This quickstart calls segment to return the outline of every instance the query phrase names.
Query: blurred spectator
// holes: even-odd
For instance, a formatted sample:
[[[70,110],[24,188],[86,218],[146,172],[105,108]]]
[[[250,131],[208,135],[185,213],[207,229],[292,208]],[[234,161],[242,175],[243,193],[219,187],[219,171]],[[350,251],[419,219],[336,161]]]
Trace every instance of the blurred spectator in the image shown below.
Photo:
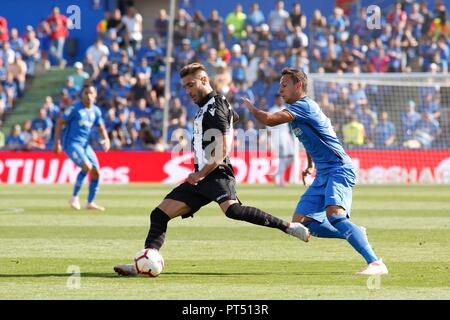
[[[301,5],[299,2],[295,2],[292,6],[292,10],[288,21],[288,27],[291,32],[293,32],[298,25],[303,31],[307,26],[307,19],[306,15],[302,12]]]
[[[155,30],[158,36],[161,43],[165,43],[168,34],[169,20],[169,16],[167,15],[167,11],[164,9],[160,9],[158,17],[155,21]]]
[[[2,47],[2,48],[0,51],[0,60],[2,60],[6,67],[7,66],[10,64],[14,63],[15,55],[14,49],[13,51],[10,47],[10,46],[9,42],[3,42]]]
[[[0,44],[4,43],[2,42],[7,42],[9,39],[9,35],[8,24],[6,18],[2,16],[0,16]]]
[[[415,111],[415,102],[411,100],[412,101],[409,101],[407,106],[405,112],[402,113],[400,118],[402,134],[403,136],[403,140],[405,141],[409,140],[413,138],[413,133],[417,122],[421,117],[419,113]]]
[[[22,97],[23,94],[25,90],[26,81],[27,69],[26,63],[24,62],[20,53],[16,53],[15,58],[13,63],[8,65],[7,68],[8,73],[10,73],[17,84],[17,90],[18,88],[17,95],[18,97]]]
[[[383,111],[380,115],[379,121],[375,128],[374,132],[375,140],[375,147],[382,148],[386,148],[393,147],[395,142],[396,136],[396,132],[395,125],[389,120],[389,116],[387,112]]]
[[[10,134],[7,136],[6,141],[6,149],[9,150],[25,150],[26,146],[26,142],[23,138],[21,134],[21,126],[18,124],[14,124],[11,128]]]
[[[295,48],[304,48],[308,47],[309,43],[308,36],[305,34],[300,26],[295,26],[293,32],[293,33],[288,36],[287,36],[286,40],[288,47]]]
[[[404,146],[408,148],[414,149],[421,148],[431,148],[434,142],[437,138],[440,132],[439,124],[433,117],[430,113],[424,112],[421,115],[421,119],[417,121],[415,127],[412,139],[405,141]]]
[[[122,31],[127,31],[123,29],[126,27],[122,24],[122,14],[120,10],[121,9],[115,9],[111,15],[110,14],[107,20],[107,31],[113,29],[115,30],[117,34],[122,34]]]
[[[370,147],[373,147],[374,143],[374,131],[377,124],[377,117],[375,112],[370,109],[368,104],[363,104],[365,105],[362,105],[361,111],[358,115],[358,120],[364,127],[365,144]]]
[[[248,60],[246,56],[242,52],[241,46],[237,44],[233,46],[232,51],[232,56],[230,60],[230,64],[232,75],[232,79],[235,84],[238,84],[245,81],[245,72],[248,65]]]
[[[246,22],[246,23],[254,28],[254,30],[259,31],[259,26],[265,22],[265,17],[262,11],[260,10],[259,5],[257,2],[255,2],[251,4],[250,8],[250,12],[247,17]]]
[[[176,64],[177,68],[181,68],[181,67],[190,63],[193,62],[196,53],[195,52],[191,47],[191,41],[187,38],[182,40],[182,49],[176,54],[175,59]]]
[[[137,11],[134,7],[128,7],[126,15],[122,17],[122,24],[125,26],[126,32],[124,35],[124,39],[130,44],[134,54],[140,48],[143,37],[142,33],[143,27],[143,19],[141,15]]]
[[[40,49],[40,41],[36,38],[36,34],[34,30],[31,26],[27,26],[27,32],[25,40],[22,48],[23,58],[27,66],[27,75],[34,76],[35,65],[37,61],[41,58]]]
[[[435,98],[434,98],[432,93],[427,93],[423,102],[419,106],[418,112],[421,113],[425,113],[423,112],[430,113],[434,118],[438,119],[440,116],[440,108],[439,104]]]
[[[65,16],[61,14],[59,7],[53,7],[51,15],[46,20],[48,24],[49,28],[49,34],[51,41],[50,47],[49,51],[51,56],[54,60],[54,64],[59,66],[62,68],[65,66],[66,62],[63,57],[65,40],[69,34],[69,28],[71,24],[70,20]]]
[[[17,52],[21,53],[20,52],[22,49],[23,43],[23,39],[19,37],[19,34],[17,29],[16,28],[12,28],[10,31],[10,37],[9,41],[11,49],[17,53]]]
[[[101,38],[97,38],[94,44],[89,47],[88,48],[86,52],[86,57],[90,57],[92,61],[92,63],[96,69],[101,70],[103,69],[108,60],[109,50],[103,43],[103,41]]]
[[[290,16],[288,12],[284,9],[284,1],[277,1],[275,7],[275,9],[270,12],[269,17],[268,23],[270,30],[274,35],[285,34],[287,30]]]
[[[217,10],[212,10],[210,16],[207,21],[206,25],[206,29],[208,34],[208,42],[210,46],[214,48],[218,48],[220,41],[223,41],[222,27],[223,25],[223,18],[219,16],[219,14]]]
[[[52,130],[53,124],[51,120],[48,116],[47,112],[44,108],[40,108],[42,109],[39,109],[37,117],[33,119],[31,125],[32,133],[36,132],[37,136],[41,137],[45,143],[46,140],[50,138]]]
[[[89,79],[89,74],[84,71],[83,70],[83,64],[80,62],[75,62],[74,66],[75,68],[75,74],[73,74],[70,76],[73,80],[73,88],[74,86],[75,90],[80,91],[83,86],[84,82],[88,79]]]
[[[342,127],[343,142],[348,145],[352,145],[359,146],[363,145],[365,141],[365,129],[363,124],[359,122],[358,123],[358,118],[356,114],[351,114],[350,117],[350,121]]]
[[[243,13],[243,9],[241,4],[237,4],[235,7],[234,11],[228,14],[225,20],[225,23],[229,29],[230,24],[231,25],[233,26],[232,31],[233,29],[233,35],[236,39],[240,39],[245,36],[245,26],[247,17],[245,13]]]
[[[181,7],[178,11],[174,21],[174,35],[173,33],[174,44],[176,47],[180,45],[183,39],[189,39],[189,35],[191,34],[192,17],[183,9]]]

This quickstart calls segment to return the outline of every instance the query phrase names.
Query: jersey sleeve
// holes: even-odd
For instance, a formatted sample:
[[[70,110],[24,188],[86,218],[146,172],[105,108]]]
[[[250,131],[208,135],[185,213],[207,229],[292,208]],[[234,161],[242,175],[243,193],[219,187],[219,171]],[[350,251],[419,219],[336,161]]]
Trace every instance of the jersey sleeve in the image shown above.
[[[95,123],[96,126],[100,126],[104,125],[104,122],[101,111],[99,108],[96,108],[95,113],[96,116]]]
[[[62,114],[62,117],[63,119],[66,123],[71,121],[74,118],[75,114],[75,110],[73,106],[69,106]]]
[[[223,134],[228,133],[231,127],[230,122],[232,114],[232,110],[231,107],[226,100],[225,97],[217,96],[214,104],[207,109],[205,115],[208,120],[210,124],[211,128],[217,129]]]
[[[296,121],[303,122],[307,121],[308,116],[307,111],[307,109],[303,107],[300,103],[297,102],[292,105],[288,105],[284,110],[288,111],[294,118]]]

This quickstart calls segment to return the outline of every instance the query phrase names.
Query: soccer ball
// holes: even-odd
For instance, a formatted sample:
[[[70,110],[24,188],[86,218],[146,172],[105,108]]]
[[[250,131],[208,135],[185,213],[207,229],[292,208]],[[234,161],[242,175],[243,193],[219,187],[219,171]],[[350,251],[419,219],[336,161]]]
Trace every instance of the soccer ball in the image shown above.
[[[151,277],[156,277],[163,271],[164,265],[164,260],[158,250],[154,249],[143,249],[136,254],[134,260],[135,266],[138,273],[141,274],[147,275]]]

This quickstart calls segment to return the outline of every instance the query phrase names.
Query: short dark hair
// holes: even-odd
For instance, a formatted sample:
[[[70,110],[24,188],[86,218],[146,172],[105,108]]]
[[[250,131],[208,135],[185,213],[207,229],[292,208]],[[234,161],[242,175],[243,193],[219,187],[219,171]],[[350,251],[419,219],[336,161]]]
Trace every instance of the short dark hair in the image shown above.
[[[199,71],[203,71],[207,73],[207,71],[206,67],[199,63],[195,62],[196,63],[192,63],[185,66],[180,70],[180,77],[183,78],[189,75],[193,75],[197,73]]]
[[[299,82],[303,83],[302,84],[302,91],[307,94],[307,90],[308,82],[307,75],[301,70],[294,69],[288,68],[284,68],[282,71],[282,76],[287,75],[291,78],[294,84],[296,84]]]
[[[93,83],[93,82],[86,81],[83,85],[82,91],[83,91],[92,87],[96,90],[96,88],[94,84]]]

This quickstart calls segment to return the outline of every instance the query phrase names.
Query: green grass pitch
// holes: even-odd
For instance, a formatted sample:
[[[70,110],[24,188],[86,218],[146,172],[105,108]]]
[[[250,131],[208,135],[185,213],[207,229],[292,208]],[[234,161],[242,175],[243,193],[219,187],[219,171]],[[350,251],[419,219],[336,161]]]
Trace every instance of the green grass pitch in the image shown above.
[[[364,264],[363,260],[344,240],[312,238],[309,243],[304,243],[277,230],[265,228],[227,219],[215,203],[206,206],[191,219],[170,221],[165,244],[161,251],[166,263],[164,272],[158,278],[126,278],[116,276],[112,269],[115,264],[130,262],[135,253],[141,249],[148,230],[150,212],[173,186],[166,185],[134,184],[130,185],[102,185],[97,203],[108,207],[105,213],[72,210],[66,205],[72,186],[0,185],[0,299],[284,299],[450,299],[450,186],[357,186],[354,190],[352,221],[367,228],[369,239],[377,254],[383,258],[389,268],[390,274],[379,279],[354,276]],[[303,186],[277,187],[238,185],[240,199],[247,205],[253,205],[289,220],[299,196],[305,190]],[[76,277],[69,270],[76,272],[78,267],[80,273],[78,288]],[[87,190],[85,185],[81,197],[85,199]]]

